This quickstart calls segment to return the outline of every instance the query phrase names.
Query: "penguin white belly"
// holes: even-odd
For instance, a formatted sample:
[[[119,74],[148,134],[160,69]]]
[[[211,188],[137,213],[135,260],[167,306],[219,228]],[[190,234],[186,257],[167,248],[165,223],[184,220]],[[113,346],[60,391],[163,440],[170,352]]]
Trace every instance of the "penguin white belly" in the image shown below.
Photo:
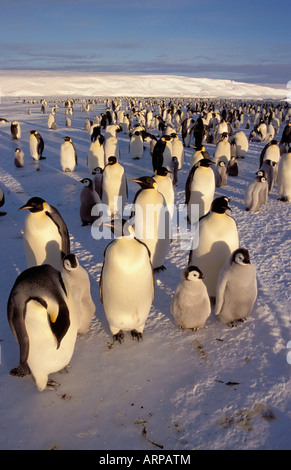
[[[157,188],[158,190],[164,197],[170,214],[171,220],[173,219],[175,207],[174,205],[174,201],[175,197],[174,192],[172,181],[168,176],[165,177],[157,175],[153,178],[157,183]]]
[[[222,160],[223,161],[227,164],[231,157],[231,149],[230,144],[227,140],[227,142],[222,141],[217,144],[213,158],[213,160],[216,164],[217,163]]]
[[[124,178],[124,174],[122,174],[117,170],[111,168],[110,175],[108,171],[103,172],[102,193],[102,203],[105,204],[107,211],[109,216],[116,214],[122,215],[123,208],[126,203],[127,196],[126,191],[126,186]]]
[[[185,158],[183,143],[179,140],[178,141],[177,139],[172,142],[172,154],[173,158],[175,156],[178,160],[178,169],[180,170],[183,166]]]
[[[74,171],[76,163],[75,158],[75,152],[73,147],[69,142],[65,142],[61,145],[60,154],[60,159],[61,167],[63,171],[67,170]]]
[[[48,216],[43,213],[36,213],[32,214],[29,212],[25,220],[24,233],[24,238],[23,238],[27,264],[27,268],[43,264],[49,264],[59,270],[61,269],[62,264],[61,255],[62,241],[57,227]]]
[[[266,149],[266,151],[264,155],[263,161],[266,160],[270,160],[274,162],[279,163],[281,157],[280,154],[280,149],[278,145],[271,145],[270,147]]]
[[[232,139],[235,140],[237,153],[237,157],[239,158],[243,158],[245,157],[249,147],[248,139],[243,131],[240,131],[233,134]]]
[[[112,156],[115,156],[118,160],[119,158],[119,146],[117,138],[113,137],[110,137],[105,140],[104,148],[105,156],[105,164],[109,163],[108,162],[108,158]]]
[[[167,215],[166,205],[163,196],[154,189],[147,189],[149,190],[142,191],[138,197],[135,204],[135,230],[136,238],[142,240],[148,247],[150,251],[152,264],[154,269],[162,266],[165,258],[168,253],[170,242],[170,234],[169,219]],[[151,197],[148,197],[148,191],[152,191]]]
[[[208,291],[209,296],[215,297],[217,280],[220,270],[229,256],[235,249],[239,248],[239,242],[236,224],[232,218],[224,214],[210,213],[207,217],[207,225],[205,222],[205,218],[200,221],[199,234],[199,243],[197,248],[192,251],[189,264],[198,266],[205,276],[205,280],[204,281]]]
[[[87,159],[87,164],[90,171],[92,172],[94,169],[99,167],[103,169],[105,164],[104,157],[105,154],[103,144],[101,147],[98,141],[96,141],[91,143],[88,154]]]
[[[29,139],[29,143],[30,153],[31,157],[35,160],[39,160],[39,156],[37,148],[38,147],[38,143],[36,138],[34,135],[30,135]]]
[[[26,311],[25,324],[29,340],[29,352],[27,362],[39,390],[41,391],[46,388],[49,374],[59,371],[68,365],[73,355],[77,333],[77,325],[75,320],[70,316],[71,324],[58,349],[57,348],[57,342],[52,332],[49,324],[47,310],[36,301],[32,300],[28,302]]]
[[[109,246],[106,252],[105,262],[102,274],[102,292],[104,309],[113,336],[121,330],[129,331],[136,329],[142,333],[148,315],[150,310],[153,298],[153,284],[152,271],[147,252],[144,247],[137,240],[129,240],[123,239],[120,243]],[[128,246],[130,242],[131,247],[133,241],[135,245],[134,249]]]
[[[144,150],[143,145],[143,141],[141,136],[132,136],[130,143],[130,153],[133,158],[141,158],[143,155]]]
[[[188,217],[192,224],[193,223],[197,222],[195,217],[196,213],[192,211],[192,217],[191,214],[191,206],[197,204],[199,205],[199,218],[208,213],[211,207],[215,191],[215,176],[213,170],[211,169],[198,168],[195,172],[191,186],[190,193],[190,197],[187,208],[188,212]]]

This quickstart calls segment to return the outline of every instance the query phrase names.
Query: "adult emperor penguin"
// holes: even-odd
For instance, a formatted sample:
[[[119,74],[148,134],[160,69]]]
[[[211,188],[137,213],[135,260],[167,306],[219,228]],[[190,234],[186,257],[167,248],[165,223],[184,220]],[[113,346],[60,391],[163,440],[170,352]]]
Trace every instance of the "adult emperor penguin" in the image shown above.
[[[103,135],[99,135],[95,140],[91,142],[87,157],[87,165],[90,172],[93,173],[95,169],[95,168],[99,167],[103,169],[105,165],[105,157],[104,142],[105,140]]]
[[[197,213],[193,210],[195,205],[199,206],[198,218],[199,218],[209,212],[213,199],[215,191],[215,176],[212,168],[213,162],[206,158],[204,158],[191,168],[186,182],[185,191],[185,203],[187,206],[188,221],[192,224],[197,223]]]
[[[236,145],[236,154],[237,158],[245,158],[248,151],[249,145],[249,143],[245,133],[242,131],[236,131],[231,137],[231,144],[233,141]]]
[[[61,272],[68,295],[68,305],[71,312],[73,308],[78,319],[78,334],[84,334],[88,332],[92,318],[93,318],[96,308],[91,295],[90,279],[86,269],[81,266],[76,255],[72,253],[70,253],[63,258],[63,267]]]
[[[77,154],[75,146],[72,140],[69,136],[65,136],[67,137],[64,137],[64,141],[61,145],[60,152],[60,162],[62,170],[62,171],[67,172],[72,172],[74,171],[77,164]]]
[[[11,134],[12,140],[20,140],[21,138],[21,127],[18,121],[12,121],[10,127]]]
[[[177,158],[179,164],[178,166],[178,170],[181,170],[184,164],[185,158],[185,152],[184,147],[182,142],[179,138],[176,132],[171,134],[172,140],[172,153],[171,151],[172,156]]]
[[[191,154],[190,165],[190,171],[192,167],[197,164],[198,161],[206,158],[210,160],[211,160],[209,153],[204,146],[200,146],[198,147],[194,147],[194,151],[192,155]]]
[[[157,185],[157,190],[164,196],[170,215],[172,221],[173,219],[175,207],[174,205],[175,203],[175,195],[172,180],[170,176],[171,172],[167,168],[161,167],[156,173],[153,177]]]
[[[260,155],[260,168],[262,165],[264,160],[269,160],[273,161],[278,164],[280,160],[280,149],[278,145],[278,141],[277,140],[273,140],[266,144],[262,151]]]
[[[67,293],[60,271],[47,264],[26,269],[17,278],[10,293],[7,305],[7,312],[8,320],[11,330],[19,345],[20,353],[20,361],[19,366],[11,370],[11,375],[24,376],[31,373],[39,391],[57,384],[49,380],[49,374],[59,371],[68,365],[73,354],[77,335],[78,322],[76,318],[69,310],[67,302]]]
[[[122,342],[125,331],[130,331],[133,337],[138,339],[142,338],[144,327],[149,314],[152,303],[154,299],[154,284],[153,271],[149,251],[146,244],[136,239],[134,235],[133,227],[126,222],[123,228],[122,236],[118,237],[110,243],[105,250],[104,255],[104,260],[100,280],[100,299],[103,305],[106,316],[114,341]]]
[[[212,203],[210,212],[199,220],[199,239],[196,247],[194,245],[189,255],[189,265],[199,266],[205,277],[205,283],[210,297],[214,298],[216,294],[216,285],[219,272],[226,260],[235,249],[239,248],[239,237],[236,222],[227,212],[231,209],[229,205],[229,198],[222,196],[214,199]]]
[[[257,289],[256,270],[250,259],[249,251],[244,248],[237,248],[230,256],[220,270],[217,283],[216,292],[215,315],[217,315],[222,323],[231,326],[235,326],[237,321],[245,321],[252,311],[257,297]]]
[[[101,206],[101,202],[100,198],[98,194],[95,190],[94,182],[89,178],[84,178],[80,181],[84,186],[80,194],[80,215],[82,226],[90,225],[94,223],[94,221],[98,219],[98,214],[100,214],[102,209]],[[92,208],[97,205],[94,210],[94,214],[97,214],[92,216]]]
[[[46,159],[43,157],[44,143],[42,136],[36,130],[32,130],[31,132],[30,130],[29,144],[30,150],[30,154],[33,159],[37,161],[42,159]]]
[[[291,145],[291,122],[287,123],[283,130],[281,138],[279,143],[281,147],[282,146],[285,145],[287,146],[287,150]]]
[[[259,212],[262,206],[267,203],[269,190],[268,187],[268,182],[265,176],[259,171],[257,175],[247,188],[245,192],[244,198],[245,202],[245,210],[252,212]]]
[[[105,210],[107,210],[108,217],[114,217],[115,215],[122,216],[122,212],[127,200],[128,196],[128,187],[127,183],[126,172],[124,166],[120,164],[115,156],[111,156],[108,158],[108,162],[104,169],[103,173],[102,182],[102,202],[105,206]]]
[[[20,148],[16,148],[14,154],[14,163],[17,168],[20,168],[24,166],[24,153]]]
[[[287,201],[291,201],[291,147],[289,147],[288,151],[282,155],[278,167],[278,175],[277,188],[278,196],[279,200],[286,202]]]
[[[187,329],[197,330],[205,325],[207,319],[210,315],[211,311],[211,305],[206,286],[203,281],[204,277],[199,268],[195,266],[187,266],[182,272],[181,281],[178,285],[173,296],[170,309],[171,313],[177,325],[182,328]]]
[[[117,137],[110,136],[106,138],[105,137],[104,148],[104,165],[108,164],[108,159],[112,156],[116,157],[118,161],[120,157],[120,152],[119,143]]]
[[[70,252],[70,243],[68,229],[63,219],[57,209],[49,204],[39,197],[34,197],[28,200],[26,204],[19,208],[19,210],[28,209],[28,213],[25,219],[24,232],[23,236],[24,246],[28,268],[34,266],[44,264],[49,264],[59,270],[62,268],[62,257]]]
[[[144,145],[142,135],[140,131],[136,131],[131,135],[130,139],[129,148],[130,155],[131,155],[133,159],[139,159],[143,156],[144,150]]]
[[[226,166],[231,157],[231,148],[230,143],[228,139],[229,135],[225,131],[221,136],[220,140],[216,145],[213,160],[216,163],[221,160],[225,161]]]
[[[155,272],[166,269],[163,263],[168,252],[171,239],[170,235],[171,231],[169,214],[164,196],[157,190],[157,184],[152,176],[144,176],[139,178],[131,180],[139,184],[141,188],[136,194],[133,202],[134,210],[134,219],[135,235],[137,239],[142,241],[146,244],[150,251],[153,268]]]

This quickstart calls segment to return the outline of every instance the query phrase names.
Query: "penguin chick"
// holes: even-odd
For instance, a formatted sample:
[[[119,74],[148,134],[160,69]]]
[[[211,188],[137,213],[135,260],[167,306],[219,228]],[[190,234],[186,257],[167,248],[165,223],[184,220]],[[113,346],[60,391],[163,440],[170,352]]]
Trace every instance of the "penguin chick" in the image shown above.
[[[218,187],[224,187],[227,183],[227,174],[225,162],[222,160],[217,163],[214,168],[215,180],[215,186]]]
[[[21,127],[19,123],[20,122],[14,121],[12,122],[11,123],[10,128],[12,140],[19,140],[21,137]]]
[[[262,206],[267,203],[268,197],[268,192],[269,192],[267,179],[261,175],[257,175],[253,181],[247,188],[245,194],[245,210],[253,212],[259,212]]]
[[[62,257],[70,252],[70,243],[68,229],[63,219],[57,209],[46,202],[41,198],[37,197],[33,197],[27,201],[25,205],[21,206],[18,210],[28,209],[28,213],[25,220],[23,239],[27,263],[27,267],[30,267],[43,264],[49,264],[59,270],[62,268]]]
[[[146,245],[135,238],[133,227],[123,223],[122,235],[111,242],[104,251],[104,260],[100,280],[100,299],[103,305],[106,316],[114,341],[122,342],[124,335],[124,331],[130,331],[133,337],[138,339],[142,338],[144,328],[154,297],[154,286],[153,271],[149,251]]]
[[[19,345],[20,353],[20,359],[19,366],[11,370],[11,375],[22,376],[31,373],[39,390],[43,391],[50,383],[48,378],[49,374],[56,372],[67,366],[72,356],[77,335],[77,322],[73,314],[70,314],[67,302],[66,289],[59,271],[46,264],[26,269],[18,276],[10,293],[7,305],[7,316],[11,330]]]
[[[70,253],[63,258],[63,268],[61,272],[68,294],[68,303],[70,311],[74,309],[76,317],[78,318],[78,333],[83,334],[87,333],[89,329],[91,321],[94,315],[96,308],[91,296],[90,281],[88,273],[80,264],[76,254]]]
[[[211,305],[206,286],[203,281],[204,276],[198,267],[194,266],[187,266],[182,272],[182,279],[180,283],[177,287],[173,296],[171,306],[171,313],[177,325],[182,328],[197,330],[205,325],[207,319],[210,315],[211,311]]]
[[[101,201],[99,196],[95,189],[94,185],[92,180],[88,178],[85,178],[80,181],[84,186],[80,194],[80,215],[82,226],[91,225],[98,218],[101,211]],[[94,214],[98,215],[92,215],[92,209],[95,205],[100,206],[94,209]]]
[[[215,315],[217,315],[222,323],[234,326],[236,321],[244,321],[250,315],[257,297],[257,290],[256,269],[251,263],[248,249],[243,248],[239,248],[234,251],[221,269],[218,278],[216,292]]]
[[[14,154],[14,163],[17,168],[25,167],[24,166],[24,153],[20,148],[16,148]]]

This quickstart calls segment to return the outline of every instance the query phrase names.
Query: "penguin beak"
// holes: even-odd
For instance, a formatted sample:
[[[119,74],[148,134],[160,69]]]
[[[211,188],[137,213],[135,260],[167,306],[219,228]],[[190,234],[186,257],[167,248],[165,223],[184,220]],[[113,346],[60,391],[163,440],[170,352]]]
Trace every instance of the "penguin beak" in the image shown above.
[[[18,207],[18,212],[19,210],[28,209],[32,209],[32,206],[23,205],[23,207],[22,205],[19,209]]]
[[[131,179],[130,181],[138,183],[142,183],[142,181],[138,179]]]

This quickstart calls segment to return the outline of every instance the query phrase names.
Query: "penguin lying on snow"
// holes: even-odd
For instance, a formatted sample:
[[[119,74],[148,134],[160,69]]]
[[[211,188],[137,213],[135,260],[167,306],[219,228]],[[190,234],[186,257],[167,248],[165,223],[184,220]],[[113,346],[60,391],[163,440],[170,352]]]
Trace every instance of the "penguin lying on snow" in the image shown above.
[[[154,286],[153,271],[149,251],[146,245],[135,238],[133,228],[123,221],[122,235],[111,242],[104,251],[104,260],[100,280],[100,299],[103,304],[106,316],[114,341],[122,341],[124,337],[124,331],[130,331],[133,337],[138,339],[143,337],[142,336],[145,325],[154,297]]]
[[[239,248],[232,253],[221,269],[218,278],[216,292],[215,314],[218,315],[221,322],[230,326],[234,326],[236,321],[244,321],[250,315],[257,297],[257,290],[256,269],[251,263],[249,253],[245,248]]]
[[[11,375],[23,376],[31,373],[39,390],[43,391],[47,386],[57,385],[48,380],[49,374],[56,372],[67,366],[73,354],[77,333],[77,321],[70,312],[67,303],[67,292],[59,271],[47,264],[30,268],[24,271],[18,276],[10,293],[7,306],[7,314],[10,327],[19,345],[20,351],[20,361],[19,366],[11,370]]]
[[[173,296],[171,304],[171,313],[177,325],[183,328],[197,330],[205,325],[205,323],[211,312],[211,305],[206,286],[203,281],[204,277],[199,268],[195,266],[189,266],[182,271],[182,278],[181,282],[177,287]]]
[[[58,211],[55,207],[51,206],[41,198],[37,197],[33,197],[27,201],[27,203],[19,208],[19,210],[28,209],[29,213],[26,217],[25,222],[23,238],[27,264],[27,267],[30,267],[42,264],[49,264],[60,270],[62,266],[62,257],[70,252],[70,243],[68,229],[63,219]]]

